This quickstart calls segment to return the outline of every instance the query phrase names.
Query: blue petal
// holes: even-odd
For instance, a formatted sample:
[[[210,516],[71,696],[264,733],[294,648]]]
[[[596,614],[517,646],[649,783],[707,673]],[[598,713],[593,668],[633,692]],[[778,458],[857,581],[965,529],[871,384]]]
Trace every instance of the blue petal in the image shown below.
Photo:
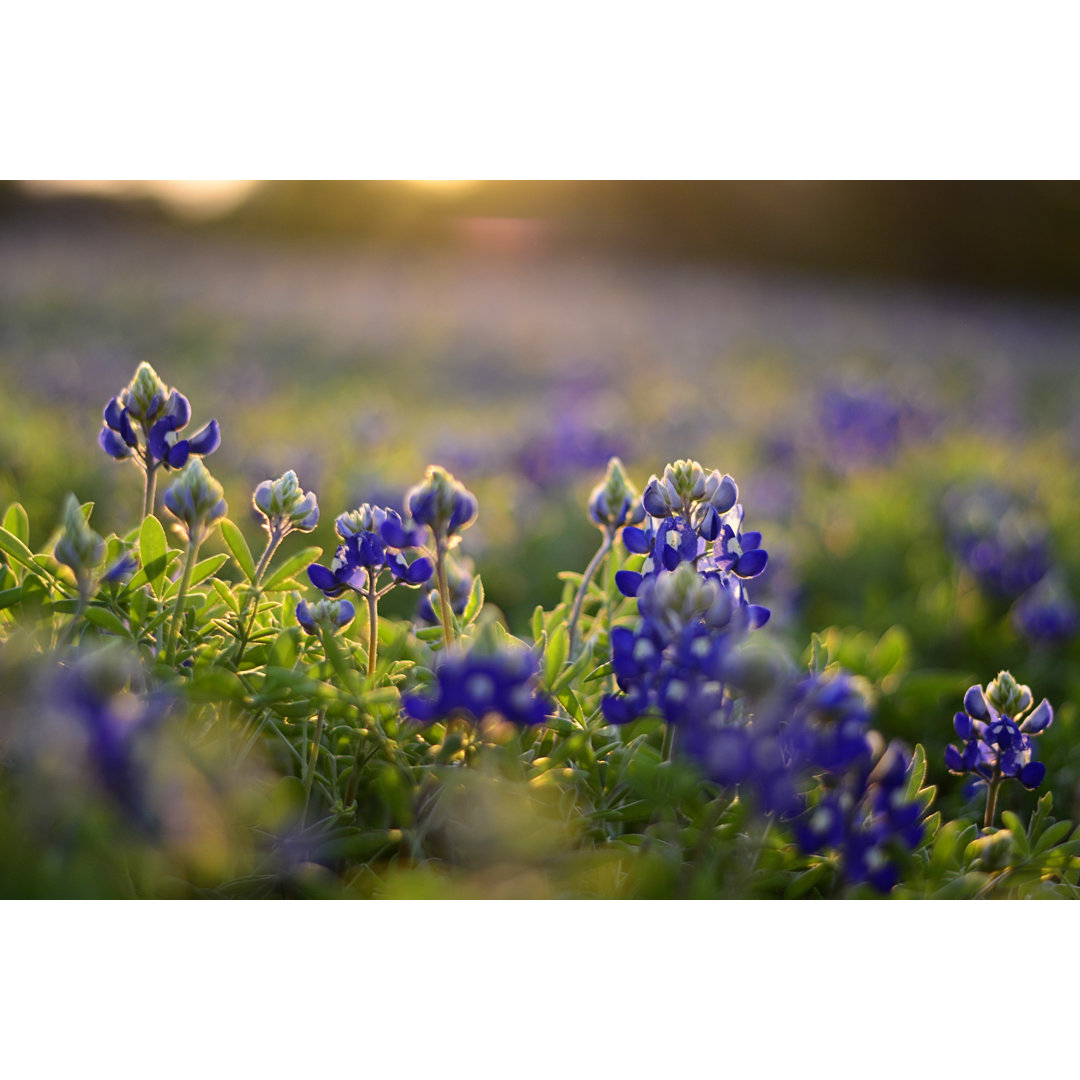
[[[113,397],[106,405],[103,416],[106,424],[115,431],[120,431],[120,419],[124,408],[120,401],[119,397]]]
[[[984,720],[989,719],[989,710],[982,687],[978,685],[973,685],[965,692],[964,701],[964,710],[975,719]]]
[[[163,418],[167,418],[171,423],[172,430],[179,430],[185,427],[190,420],[191,411],[188,399],[178,391],[173,390],[167,402]]]
[[[967,771],[965,767],[960,753],[955,746],[950,744],[945,748],[944,759],[946,766],[951,772],[960,773]]]
[[[190,453],[197,455],[207,455],[216,450],[220,444],[220,432],[218,420],[212,420],[188,440]]]
[[[647,554],[652,548],[652,539],[645,530],[632,526],[626,526],[623,531],[623,541],[628,551],[634,554]]]
[[[314,621],[311,616],[309,607],[305,600],[301,600],[297,605],[295,611],[297,620],[301,627],[309,634],[316,634],[316,627]]]
[[[413,561],[409,566],[405,576],[406,582],[411,585],[418,585],[422,584],[430,579],[434,571],[433,565],[429,559],[422,557]]]
[[[307,571],[309,579],[314,587],[318,589],[328,597],[333,598],[341,595],[345,590],[346,586],[338,581],[334,574],[328,569],[319,564],[310,564]]]
[[[1045,775],[1045,766],[1042,762],[1032,761],[1023,767],[1019,773],[1018,778],[1023,785],[1030,790],[1032,790],[1041,784]]]
[[[971,738],[973,734],[973,723],[971,718],[967,713],[959,712],[954,715],[954,728],[958,736],[962,739],[967,740]]]
[[[179,469],[185,465],[189,457],[190,451],[190,445],[189,440],[181,440],[169,448],[164,458],[165,462],[170,468]]]
[[[737,577],[747,579],[757,577],[764,571],[768,558],[767,552],[759,548],[745,552],[739,557],[732,571]]]
[[[171,448],[166,436],[171,430],[168,420],[164,419],[158,421],[151,426],[148,436],[148,444],[150,452],[156,460],[165,460]]]
[[[744,532],[740,537],[740,544],[744,552],[754,550],[760,547],[762,536],[760,532],[756,531]]]
[[[652,517],[661,518],[669,516],[671,512],[666,502],[659,493],[660,483],[655,477],[647,486],[641,498],[645,509]]]
[[[622,595],[629,597],[636,596],[642,581],[642,575],[636,572],[625,570],[621,570],[616,573],[615,578],[616,585]]]
[[[104,451],[112,457],[118,460],[122,460],[131,456],[132,450],[117,433],[110,428],[104,426],[99,433],[99,444]]]
[[[1053,710],[1048,701],[1045,697],[1032,713],[1026,719],[1022,725],[1022,730],[1029,734],[1036,734],[1046,729],[1053,721]]]

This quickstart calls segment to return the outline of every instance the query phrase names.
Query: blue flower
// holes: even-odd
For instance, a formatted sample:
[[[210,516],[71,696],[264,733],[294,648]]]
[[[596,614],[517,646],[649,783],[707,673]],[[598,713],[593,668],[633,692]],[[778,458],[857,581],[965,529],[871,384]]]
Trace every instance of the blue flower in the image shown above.
[[[1045,777],[1045,765],[1033,759],[1031,737],[1042,733],[1053,721],[1053,709],[1045,698],[1031,711],[1032,697],[1027,687],[1018,686],[1008,672],[1003,672],[984,689],[977,685],[970,687],[964,696],[964,711],[954,714],[954,729],[962,741],[960,745],[949,744],[945,751],[945,763],[950,772],[961,775],[970,773],[987,784],[995,786],[1002,777],[1016,779],[1029,790],[1038,787]],[[1014,712],[1011,716],[1000,709],[1003,704]]]
[[[402,552],[415,549],[422,541],[424,532],[413,523],[406,523],[396,511],[372,506],[366,503],[355,510],[341,515],[335,521],[336,530],[344,542],[337,547],[330,569],[317,564],[309,566],[308,575],[313,585],[330,598],[339,596],[349,587],[360,593],[367,588],[369,579],[377,589],[379,574],[388,569],[395,582],[411,587],[418,587],[430,579],[433,573],[433,565],[429,558],[423,555],[408,562]]]
[[[536,684],[537,665],[534,655],[529,650],[509,650],[489,655],[467,654],[449,655],[436,669],[436,684],[426,691],[403,695],[405,713],[414,720],[427,724],[462,718],[476,725],[489,716],[496,716],[516,724],[534,725],[542,722],[555,711],[555,704],[539,691]]]

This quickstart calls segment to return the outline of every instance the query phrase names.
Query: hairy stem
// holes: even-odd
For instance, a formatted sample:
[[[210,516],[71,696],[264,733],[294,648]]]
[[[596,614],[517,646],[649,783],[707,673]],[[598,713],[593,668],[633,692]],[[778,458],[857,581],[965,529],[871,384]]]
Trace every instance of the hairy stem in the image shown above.
[[[321,741],[325,720],[325,710],[319,710],[313,742],[311,749],[304,782],[305,799],[301,819],[302,826],[306,825],[306,820],[313,780],[321,745]]]
[[[576,649],[576,632],[585,597],[588,591],[591,581],[604,558],[613,546],[615,531],[610,528],[605,528],[603,542],[586,567],[579,590],[577,594],[568,625],[570,658],[574,660]]]
[[[454,640],[452,627],[453,615],[451,608],[449,590],[445,564],[446,549],[444,540],[436,539],[436,569],[440,600],[442,627],[445,647],[449,650],[453,646]]]
[[[984,829],[992,827],[994,822],[999,791],[1002,781],[1000,766],[995,766],[993,776],[989,783],[986,809],[984,819]]]
[[[377,598],[374,577],[369,573],[368,587],[364,594],[367,600],[368,610],[368,623],[367,677],[370,684],[374,686],[378,649],[378,631]]]

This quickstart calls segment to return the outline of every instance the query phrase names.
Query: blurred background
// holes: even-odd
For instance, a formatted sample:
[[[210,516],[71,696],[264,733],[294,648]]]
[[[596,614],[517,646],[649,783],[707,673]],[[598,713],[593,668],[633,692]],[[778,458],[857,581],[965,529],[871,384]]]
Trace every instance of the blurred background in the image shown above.
[[[1043,743],[1065,805],[1080,813],[1080,740],[1073,738],[1080,690],[1076,597],[1080,516],[1080,185],[1072,183],[598,182],[97,182],[0,184],[0,507],[18,498],[28,507],[35,551],[47,542],[66,491],[96,502],[95,528],[125,532],[139,515],[141,475],[98,449],[102,410],[144,360],[191,399],[193,430],[217,417],[223,443],[208,464],[225,486],[231,516],[257,541],[249,499],[256,484],[292,468],[318,495],[324,518],[313,541],[332,551],[334,516],[365,501],[396,506],[430,461],[445,465],[479,495],[480,518],[461,546],[514,631],[525,634],[533,608],[559,601],[559,570],[582,569],[599,541],[585,505],[611,454],[621,455],[639,489],[670,460],[686,456],[736,476],[750,529],[762,529],[771,561],[752,598],[773,608],[772,633],[798,658],[813,632],[828,630],[834,655],[879,686],[879,727],[925,745],[938,763],[962,689],[1007,667],[1060,710]],[[396,597],[386,613],[410,616],[417,597]]]

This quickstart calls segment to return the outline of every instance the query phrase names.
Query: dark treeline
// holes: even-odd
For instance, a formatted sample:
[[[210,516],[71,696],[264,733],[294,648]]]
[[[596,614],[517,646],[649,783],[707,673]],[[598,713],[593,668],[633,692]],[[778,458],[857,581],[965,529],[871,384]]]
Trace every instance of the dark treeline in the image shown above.
[[[492,181],[442,187],[387,181],[339,182],[291,181],[263,184],[216,228],[337,242],[387,245],[476,246],[514,250],[555,247],[706,260],[746,266],[886,278],[1061,295],[1080,289],[1080,184],[1071,182],[597,181]],[[10,217],[25,200],[11,188],[0,192],[0,213]]]

